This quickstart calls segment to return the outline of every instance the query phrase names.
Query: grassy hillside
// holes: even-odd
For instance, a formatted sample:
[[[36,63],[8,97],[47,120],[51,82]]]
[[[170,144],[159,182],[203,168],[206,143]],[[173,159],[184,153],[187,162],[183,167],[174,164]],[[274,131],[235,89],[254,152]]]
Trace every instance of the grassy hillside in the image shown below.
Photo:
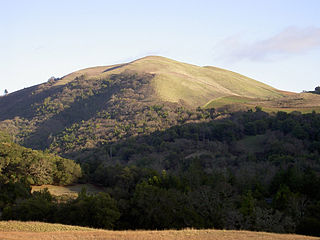
[[[156,95],[148,96],[152,98],[156,97],[163,101],[176,102],[182,101],[190,106],[195,107],[206,104],[210,100],[225,96],[241,96],[255,98],[274,98],[284,96],[281,92],[267,85],[244,76],[230,71],[213,67],[201,67],[172,60],[167,58],[155,56],[149,56],[129,63],[105,67],[98,67],[81,70],[68,75],[57,82],[55,86],[63,85],[71,81],[76,77],[84,74],[89,78],[102,78],[112,74],[118,74],[124,71],[129,70],[141,73],[148,73],[155,74],[150,86]]]
[[[201,67],[179,62],[162,57],[150,56],[129,63],[89,68],[74,72],[59,79],[51,79],[45,83],[18,91],[0,98],[0,129],[9,132],[15,141],[32,148],[41,149],[49,149],[63,154],[74,148],[88,149],[97,147],[102,144],[133,136],[151,133],[157,130],[163,130],[175,125],[187,122],[201,121],[201,117],[196,110],[197,107],[215,108],[221,112],[253,108],[258,105],[269,111],[285,109],[287,111],[301,109],[306,112],[320,108],[320,97],[313,94],[296,95],[282,92],[264,84],[236,73],[213,67]]]
[[[175,61],[167,58],[153,56],[140,59],[122,67],[126,69],[138,69],[138,71],[149,72],[155,74],[152,84],[158,97],[162,100],[174,102],[178,102],[182,100],[191,106],[196,107],[204,104],[211,100],[222,96],[235,95],[250,97],[258,97],[262,98],[271,97],[278,97],[282,95],[276,89],[239,74],[221,69],[210,67],[201,67]],[[120,72],[120,68],[116,70]]]
[[[201,67],[179,62],[162,57],[150,56],[129,63],[89,68],[74,72],[59,79],[51,79],[45,83],[18,91],[0,98],[0,129],[8,132],[13,140],[27,147],[38,149],[49,149],[54,152],[76,159],[92,159],[92,151],[103,148],[110,143],[140,135],[145,135],[158,131],[162,131],[174,126],[189,123],[195,123],[221,117],[221,113],[252,109],[259,105],[266,112],[280,111],[301,111],[305,113],[320,110],[320,95],[308,93],[298,94],[283,92],[259,82],[236,73],[213,67]]]
[[[129,63],[105,67],[89,68],[72,73],[60,79],[51,79],[46,83],[19,91],[0,98],[0,130],[7,131],[7,135],[0,135],[0,170],[4,178],[0,184],[0,207],[3,220],[45,221],[110,229],[183,229],[187,227],[204,228],[235,229],[320,235],[320,189],[320,157],[320,115],[314,112],[308,114],[279,112],[268,114],[260,109],[270,112],[281,110],[309,112],[320,108],[320,96],[309,93],[297,94],[279,91],[263,84],[235,73],[211,67],[199,67],[160,57],[147,57]],[[47,191],[31,193],[27,183],[42,184],[67,184],[80,173],[78,164],[48,153],[50,151],[81,163],[83,175],[81,182],[99,184],[103,193],[91,194],[81,191],[77,197],[69,199],[53,196]],[[18,143],[45,151],[36,151],[19,146]],[[237,112],[242,109],[251,111]]]
[[[233,112],[239,110],[244,110],[253,109],[257,106],[262,107],[264,111],[271,113],[274,112],[283,111],[288,112],[299,111],[303,113],[310,113],[313,111],[320,112],[320,95],[313,94],[309,93],[301,93],[299,94],[288,94],[284,96],[277,98],[271,99],[267,99],[251,98],[239,96],[230,96],[214,99],[207,103],[203,108],[214,108],[220,111],[224,111]]]
[[[308,240],[319,239],[314,237],[290,234],[277,234],[260,232],[221,230],[196,230],[190,229],[180,230],[152,231],[109,231],[80,227],[57,224],[52,224],[36,222],[22,222],[12,221],[6,222],[2,221],[0,224],[0,238],[9,240],[40,239],[44,240],[49,239],[71,239],[69,240],[96,239],[125,240],[129,239],[162,240],[178,240],[182,239],[205,240],[228,240],[232,239],[245,240],[254,240],[258,239],[269,240]]]

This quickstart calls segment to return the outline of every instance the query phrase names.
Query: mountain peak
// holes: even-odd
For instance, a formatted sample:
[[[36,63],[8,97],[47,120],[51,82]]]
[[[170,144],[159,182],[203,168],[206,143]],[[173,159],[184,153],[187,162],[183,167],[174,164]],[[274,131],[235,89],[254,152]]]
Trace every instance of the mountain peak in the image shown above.
[[[64,85],[82,76],[88,79],[101,79],[109,76],[113,74],[119,74],[126,71],[130,71],[138,73],[154,74],[154,79],[150,82],[150,86],[155,94],[154,97],[163,101],[174,102],[178,102],[182,101],[189,105],[194,107],[198,106],[202,106],[209,102],[210,100],[228,96],[241,96],[251,98],[271,98],[283,96],[281,92],[267,85],[233,72],[218,68],[212,67],[202,67],[190,64],[180,62],[164,57],[151,55],[126,63],[107,66],[101,66],[83,69],[72,73],[65,76],[54,84],[55,86]]]

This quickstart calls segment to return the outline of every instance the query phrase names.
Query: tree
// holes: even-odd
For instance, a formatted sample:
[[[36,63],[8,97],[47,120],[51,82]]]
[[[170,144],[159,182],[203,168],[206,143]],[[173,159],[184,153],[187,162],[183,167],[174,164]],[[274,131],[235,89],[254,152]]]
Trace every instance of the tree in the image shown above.
[[[4,91],[5,96],[6,95],[8,94],[8,90],[6,88]]]
[[[56,214],[58,222],[75,225],[86,226],[98,228],[111,229],[113,228],[115,223],[120,217],[120,213],[117,207],[116,201],[108,194],[101,192],[95,195],[91,195],[87,193],[84,187],[76,199],[63,205],[62,203]]]
[[[320,86],[316,86],[318,87],[315,87],[314,91],[305,91],[309,93],[320,94]]]
[[[133,197],[131,200],[132,207],[131,208],[131,215],[134,228],[145,229],[165,229],[174,228],[179,229],[189,227],[199,227],[203,225],[202,220],[188,200],[187,196],[181,192],[175,189],[166,189],[151,185],[145,182],[136,185],[136,189]]]
[[[56,209],[55,203],[52,201],[52,197],[47,188],[38,192],[34,192],[30,198],[22,200],[21,199],[15,204],[11,205],[7,205],[3,210],[2,219],[9,220],[35,221],[48,221],[52,220],[53,215]]]

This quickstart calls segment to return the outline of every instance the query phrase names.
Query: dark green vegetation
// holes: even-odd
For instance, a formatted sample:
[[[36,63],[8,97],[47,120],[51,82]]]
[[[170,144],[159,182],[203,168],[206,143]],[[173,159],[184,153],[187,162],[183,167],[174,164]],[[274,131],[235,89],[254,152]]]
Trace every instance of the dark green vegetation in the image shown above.
[[[292,232],[319,235],[320,223],[320,115],[315,112],[304,114],[299,112],[285,113],[296,109],[306,113],[320,106],[320,96],[309,93],[297,94],[285,93],[235,73],[216,68],[192,66],[166,59],[152,57],[122,65],[87,69],[76,72],[59,79],[52,79],[46,83],[10,94],[0,98],[0,129],[8,133],[10,137],[2,137],[1,148],[2,179],[1,186],[1,210],[3,219],[36,220],[105,228],[124,229],[210,228],[243,229],[279,232]],[[82,191],[76,199],[63,199],[50,195],[48,191],[30,193],[29,184],[68,184],[80,176],[80,169],[74,162],[48,153],[58,153],[63,157],[75,160],[82,168],[81,182],[88,182],[102,186],[107,191],[95,195]],[[283,110],[277,113],[267,113],[261,110]],[[43,150],[37,151],[20,147],[17,143],[24,146]]]
[[[15,143],[11,142],[9,137],[0,132],[0,177],[2,183],[15,182],[25,182],[32,185],[53,184],[62,185],[69,184],[78,180],[81,175],[81,170],[79,165],[70,160],[42,151],[29,149],[21,146]]]
[[[320,175],[320,115],[315,113],[305,114],[280,112],[272,116],[257,108],[256,112],[251,111],[231,114],[229,118],[201,123],[186,124],[144,136],[132,138],[112,144],[112,158],[117,165],[105,160],[97,160],[90,163],[83,162],[82,166],[88,180],[102,185],[107,188],[107,193],[92,196],[82,192],[77,199],[64,202],[56,200],[46,192],[29,194],[24,195],[25,200],[7,206],[3,212],[3,219],[12,219],[35,220],[120,229],[136,228],[151,229],[182,228],[186,227],[240,229],[279,232],[293,232],[306,234],[319,235],[320,223]],[[110,159],[110,145],[105,148],[106,159]],[[88,221],[89,216],[93,217],[94,221]]]
[[[318,87],[315,87],[314,91],[308,91],[309,93],[320,94],[320,86],[316,86]]]
[[[36,185],[47,184],[65,185],[77,181],[81,176],[81,170],[80,165],[71,160],[67,159],[51,154],[42,151],[29,149],[12,142],[9,136],[1,132],[0,133],[0,211],[10,207],[23,199],[27,199],[31,197],[31,189],[30,184]]]

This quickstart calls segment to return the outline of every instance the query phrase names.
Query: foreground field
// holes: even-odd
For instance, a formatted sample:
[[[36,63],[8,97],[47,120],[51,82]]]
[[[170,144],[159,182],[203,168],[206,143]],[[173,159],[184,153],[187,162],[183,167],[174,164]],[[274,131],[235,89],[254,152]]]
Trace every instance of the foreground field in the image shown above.
[[[130,239],[137,240],[180,240],[184,239],[203,240],[248,240],[252,239],[267,240],[314,240],[319,238],[298,235],[284,234],[278,234],[261,232],[213,230],[195,230],[191,229],[181,230],[153,231],[111,231],[101,230],[56,224],[41,223],[35,222],[2,221],[0,224],[0,240],[17,240],[28,239],[33,240],[37,239],[48,240],[59,240],[57,239],[72,240],[97,239],[120,240]]]

